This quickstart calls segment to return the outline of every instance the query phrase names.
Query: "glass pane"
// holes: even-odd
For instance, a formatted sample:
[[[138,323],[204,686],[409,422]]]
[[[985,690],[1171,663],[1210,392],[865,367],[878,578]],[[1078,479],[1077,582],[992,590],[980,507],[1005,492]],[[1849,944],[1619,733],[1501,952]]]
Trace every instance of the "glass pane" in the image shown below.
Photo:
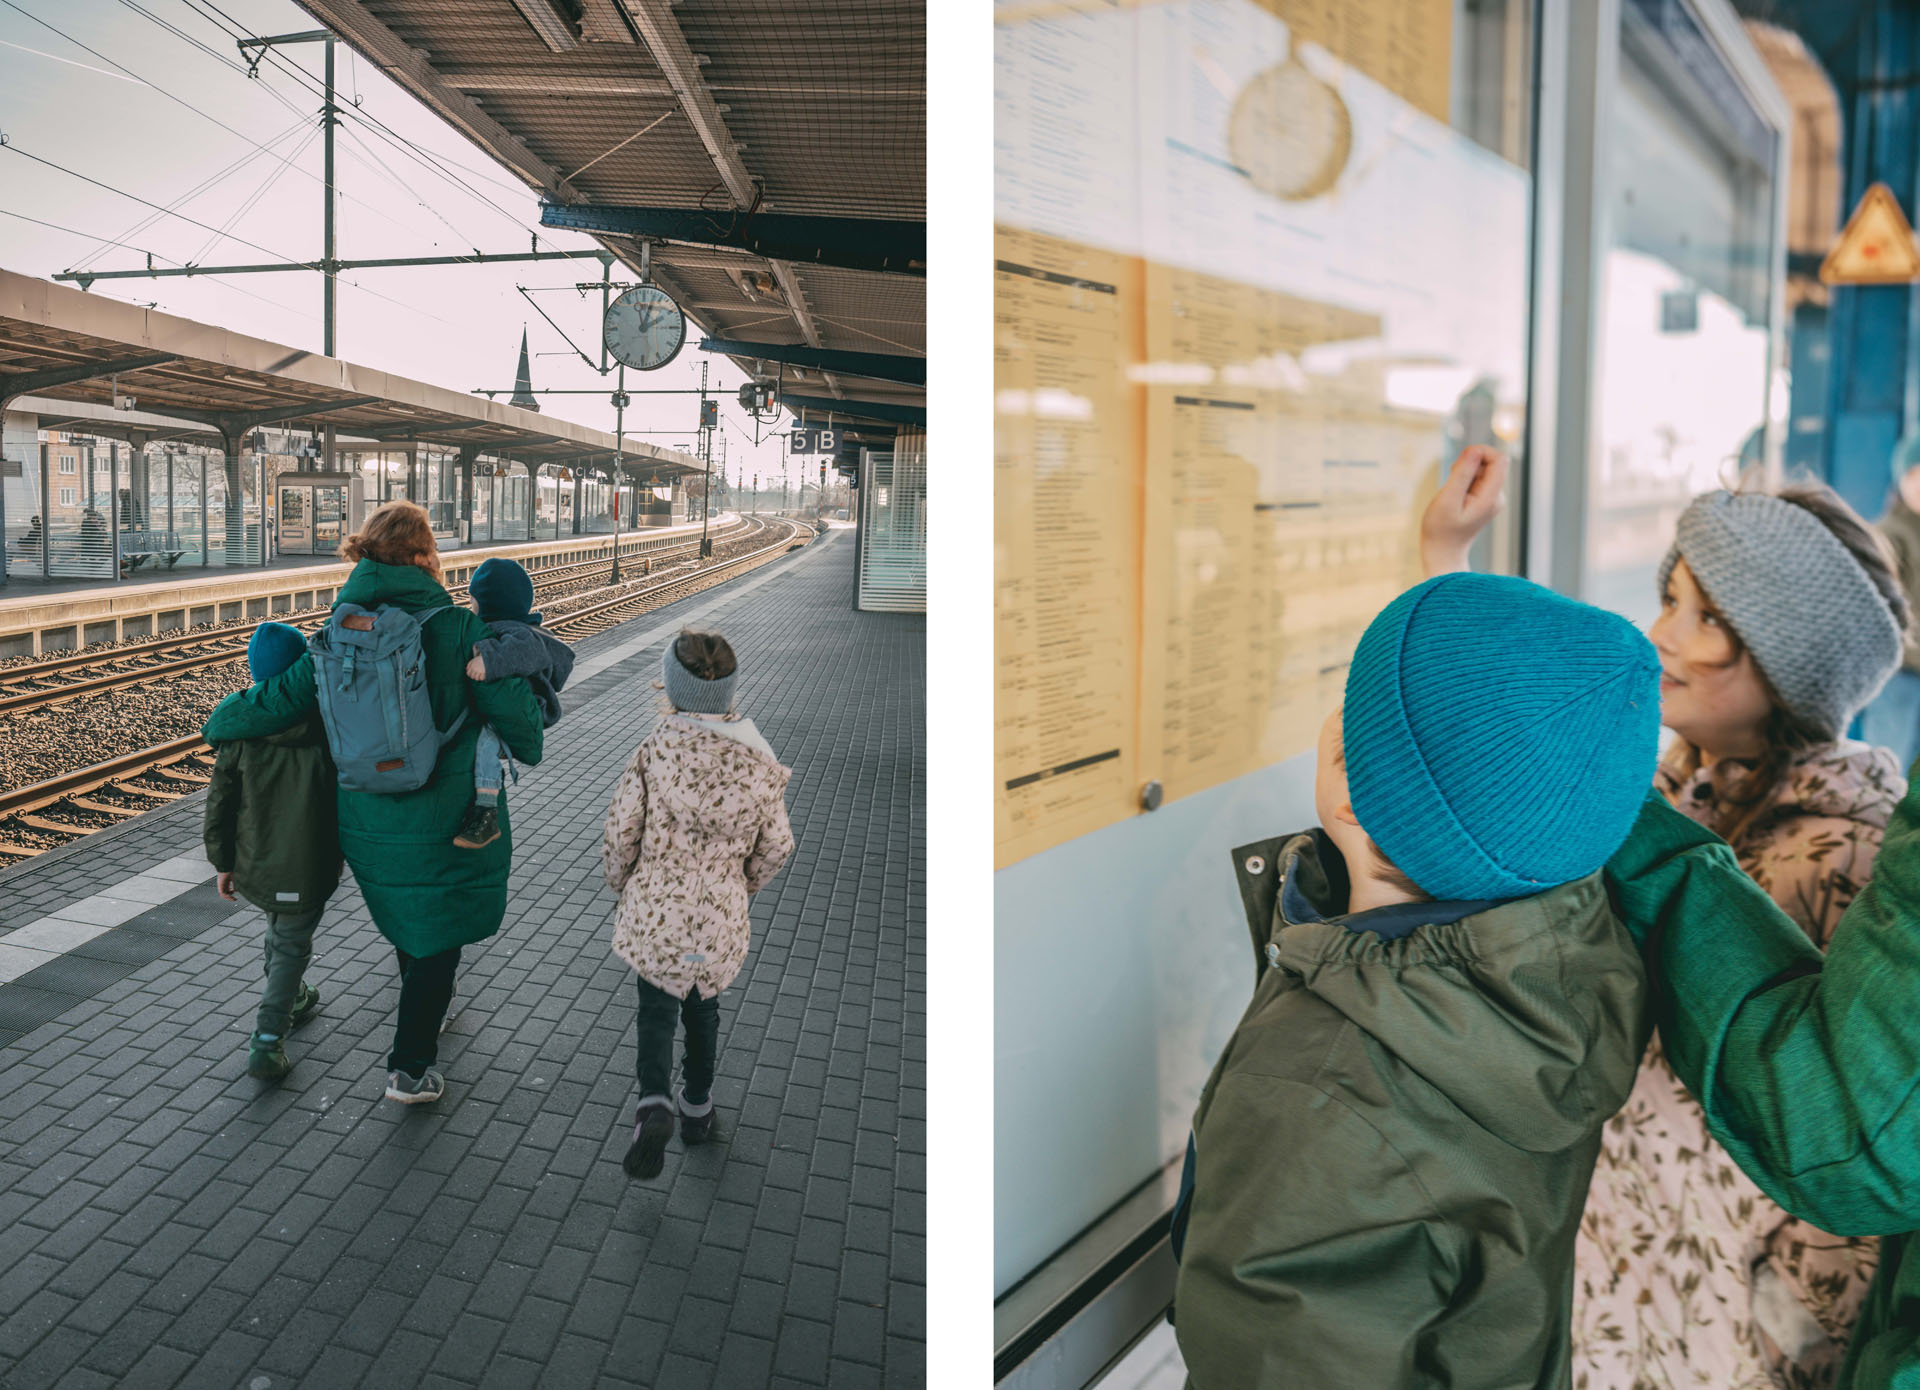
[[[1682,5],[1634,0],[1624,6],[1620,74],[1611,113],[1607,252],[1597,384],[1597,443],[1589,476],[1587,598],[1647,624],[1659,611],[1653,581],[1681,511],[1695,494],[1735,482],[1742,467],[1760,463],[1768,401],[1774,141]]]
[[[1527,391],[1531,6],[1515,0],[1185,0],[1149,5],[1055,6],[1008,2],[996,7],[996,962],[996,1288],[1004,1291],[1179,1152],[1201,1081],[1246,1000],[1245,943],[1224,848],[1311,821],[1309,751],[1365,623],[1417,573],[1416,516],[1463,443],[1521,444]],[[1167,802],[1149,821],[1136,820],[1149,782]]]

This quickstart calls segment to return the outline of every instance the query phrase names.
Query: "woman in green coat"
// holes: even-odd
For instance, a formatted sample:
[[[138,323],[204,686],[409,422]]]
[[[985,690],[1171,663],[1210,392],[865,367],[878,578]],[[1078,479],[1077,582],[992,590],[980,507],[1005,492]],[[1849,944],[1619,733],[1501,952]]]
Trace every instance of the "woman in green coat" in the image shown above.
[[[444,731],[465,711],[468,717],[441,752],[431,778],[417,790],[396,794],[338,790],[339,841],[375,923],[395,948],[402,979],[386,1095],[405,1104],[432,1101],[444,1093],[444,1079],[435,1068],[438,1035],[451,997],[461,947],[493,936],[504,920],[512,840],[504,796],[500,805],[500,837],[482,849],[456,848],[452,841],[474,793],[474,746],[482,724],[493,727],[516,759],[531,766],[541,760],[543,723],[537,700],[523,678],[473,683],[464,672],[474,644],[493,635],[476,614],[461,610],[423,626],[420,633],[435,724]],[[391,604],[415,616],[453,604],[442,583],[438,554],[426,511],[407,501],[377,509],[341,546],[340,556],[357,564],[337,600],[371,608]],[[258,737],[290,727],[318,707],[312,656],[304,656],[280,676],[223,700],[202,730],[209,744]]]

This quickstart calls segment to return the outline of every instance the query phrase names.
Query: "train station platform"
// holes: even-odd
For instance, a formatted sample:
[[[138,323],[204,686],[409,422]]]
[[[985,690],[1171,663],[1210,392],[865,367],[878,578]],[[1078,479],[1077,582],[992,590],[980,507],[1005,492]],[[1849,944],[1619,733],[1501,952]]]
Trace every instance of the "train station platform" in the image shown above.
[[[295,1071],[277,1087],[245,1077],[245,1042],[259,988],[261,913],[219,900],[200,849],[201,797],[79,841],[0,876],[0,1127],[0,1382],[8,1386],[421,1386],[911,1387],[925,1382],[925,618],[853,611],[854,538],[837,533],[804,551],[582,642],[564,720],[547,734],[545,761],[510,790],[517,852],[506,927],[464,958],[441,1054],[449,1095],[435,1106],[401,1107],[380,1098],[397,992],[393,956],[349,881],[328,909],[309,974],[325,1003],[289,1045]],[[612,899],[599,880],[600,818],[625,758],[658,716],[662,643],[689,620],[721,627],[742,653],[740,702],[788,765],[796,854],[755,902],[748,968],[722,998],[721,1143],[688,1152],[674,1141],[659,1179],[634,1183],[621,1168],[635,1103],[633,974],[609,949]]]

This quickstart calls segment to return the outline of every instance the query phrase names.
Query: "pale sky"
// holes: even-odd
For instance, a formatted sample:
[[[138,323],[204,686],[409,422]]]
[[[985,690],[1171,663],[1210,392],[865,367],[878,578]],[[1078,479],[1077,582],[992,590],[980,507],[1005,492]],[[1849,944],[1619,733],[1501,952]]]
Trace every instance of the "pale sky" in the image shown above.
[[[180,263],[207,265],[317,259],[321,253],[322,151],[318,128],[321,44],[275,50],[311,75],[311,86],[267,63],[249,80],[236,47],[237,30],[267,35],[315,30],[319,22],[288,0],[0,0],[0,200],[0,267],[38,277],[78,268],[113,269]],[[522,325],[528,331],[535,387],[611,389],[515,289],[524,285],[579,346],[598,360],[600,294],[579,295],[570,286],[599,278],[599,262],[584,260],[361,270],[339,277],[337,352],[344,359],[460,391],[512,386]],[[538,199],[517,179],[340,43],[335,47],[338,100],[351,107],[336,133],[337,243],[342,258],[524,251],[538,225]],[[212,278],[96,281],[90,291],[316,352],[321,349],[321,278],[311,271]],[[730,393],[746,378],[735,363],[694,350],[700,329],[689,323],[689,346],[660,372],[627,374],[628,389],[698,386],[702,361],[719,388],[729,477],[779,478],[784,452],[780,434],[763,424],[755,447],[752,422]],[[697,421],[697,398],[635,396],[625,418],[629,436],[692,452]],[[612,432],[615,413],[605,396],[542,396],[542,412]],[[174,209],[194,222],[163,214],[72,175],[76,173],[165,207],[208,182]],[[593,246],[584,235],[541,230],[542,249]],[[818,459],[793,459],[793,477],[818,475]],[[384,124],[391,137],[368,127],[362,116]],[[165,25],[214,50],[205,53]]]

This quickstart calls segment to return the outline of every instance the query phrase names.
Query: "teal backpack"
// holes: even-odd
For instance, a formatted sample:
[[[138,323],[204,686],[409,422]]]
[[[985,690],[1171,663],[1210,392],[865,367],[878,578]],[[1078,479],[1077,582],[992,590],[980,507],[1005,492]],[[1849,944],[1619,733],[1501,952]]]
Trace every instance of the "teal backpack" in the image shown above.
[[[418,617],[389,604],[371,610],[352,603],[339,603],[328,622],[310,638],[319,708],[342,788],[390,794],[415,790],[430,780],[441,749],[453,738],[467,718],[464,709],[445,733],[436,729],[429,695],[421,633],[426,623],[453,609],[450,605],[430,610]]]

